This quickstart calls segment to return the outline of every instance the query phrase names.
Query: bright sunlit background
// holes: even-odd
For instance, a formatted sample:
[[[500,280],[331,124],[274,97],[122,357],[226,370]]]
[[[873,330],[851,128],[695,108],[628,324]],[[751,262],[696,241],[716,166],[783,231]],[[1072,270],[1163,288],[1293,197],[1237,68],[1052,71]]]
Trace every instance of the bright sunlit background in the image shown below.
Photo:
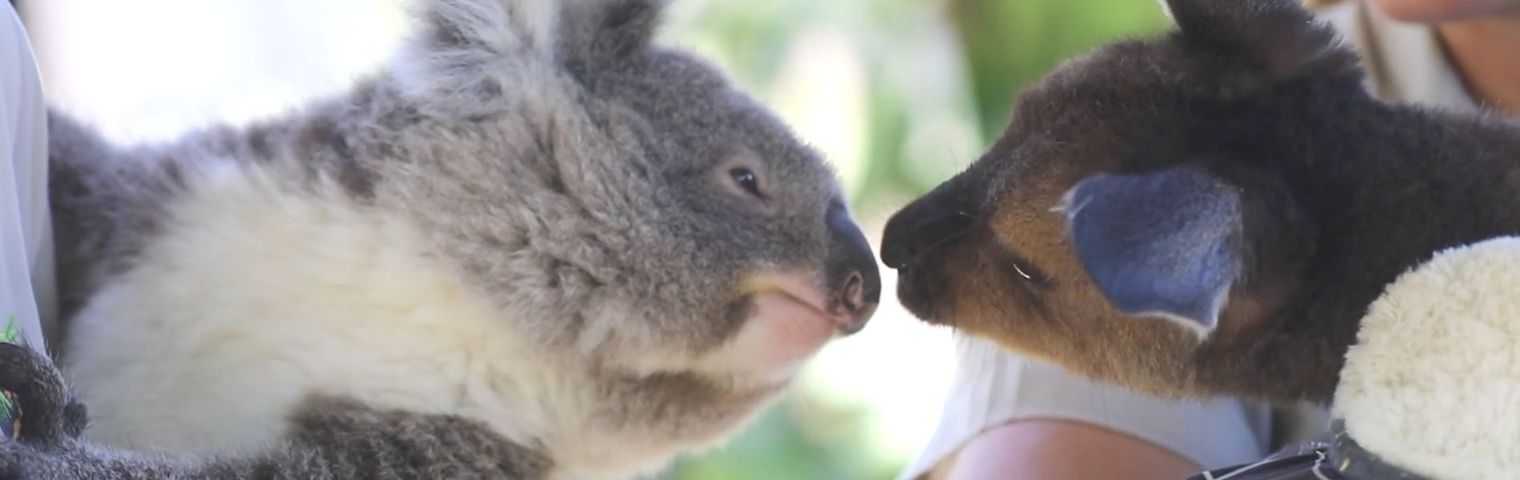
[[[1060,61],[1116,36],[1154,32],[1165,25],[1154,0],[674,0],[662,41],[698,51],[726,70],[735,82],[770,105],[836,166],[869,235],[875,237],[892,211],[969,164],[1003,125],[1015,92]],[[99,126],[108,136],[123,142],[165,140],[193,127],[219,121],[239,123],[281,113],[314,96],[336,93],[383,62],[409,27],[399,0],[22,0],[20,5],[38,52],[51,102]],[[831,345],[815,360],[790,396],[726,448],[684,461],[668,475],[674,479],[882,479],[894,477],[933,430],[954,363],[948,331],[921,325],[885,294],[881,311],[865,331]],[[894,288],[890,270],[884,269],[888,291]]]

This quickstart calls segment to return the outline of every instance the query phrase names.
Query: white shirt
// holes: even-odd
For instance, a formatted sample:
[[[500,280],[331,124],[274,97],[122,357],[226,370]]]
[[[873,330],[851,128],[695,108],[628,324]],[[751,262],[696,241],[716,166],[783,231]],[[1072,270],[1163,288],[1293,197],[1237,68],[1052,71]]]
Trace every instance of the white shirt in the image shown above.
[[[1399,22],[1360,2],[1348,1],[1322,11],[1321,17],[1335,27],[1346,41],[1362,54],[1363,66],[1367,73],[1367,88],[1381,98],[1406,101],[1456,111],[1476,111],[1480,108],[1466,89],[1461,78],[1446,56],[1434,28],[1428,25]]]
[[[1266,406],[1233,399],[1207,401],[1167,401],[1077,377],[1049,364],[1020,357],[983,340],[966,337],[958,339],[959,364],[937,430],[914,461],[898,477],[912,480],[932,470],[938,463],[985,429],[1021,419],[1059,419],[1091,423],[1140,438],[1171,450],[1207,469],[1254,462],[1285,444],[1311,437],[1325,427],[1323,409],[1307,408],[1274,411]],[[1472,111],[1478,109],[1447,59],[1432,27],[1397,22],[1356,1],[1346,1],[1324,10],[1322,14],[1363,57],[1368,76],[1368,88],[1378,96],[1460,111]]]
[[[24,28],[9,2],[0,7],[0,329],[13,319],[20,330],[24,342],[42,351],[45,347],[41,333],[41,317],[55,315],[56,307],[50,220],[47,198],[47,156],[46,111],[36,65]]]

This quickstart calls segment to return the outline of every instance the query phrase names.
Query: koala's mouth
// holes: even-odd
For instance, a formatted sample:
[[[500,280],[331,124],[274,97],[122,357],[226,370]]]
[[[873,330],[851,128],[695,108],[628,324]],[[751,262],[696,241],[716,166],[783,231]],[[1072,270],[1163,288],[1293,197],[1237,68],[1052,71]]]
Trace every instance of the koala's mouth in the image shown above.
[[[851,334],[859,330],[864,325],[864,318],[844,313],[833,313],[839,309],[829,307],[839,302],[819,287],[811,277],[806,275],[769,275],[758,282],[754,291],[756,304],[771,302],[791,303],[796,308],[787,310],[796,312],[797,316],[811,317],[795,319],[815,321],[828,326],[838,333]]]
[[[706,371],[743,375],[748,381],[787,382],[803,363],[831,340],[859,328],[864,321],[851,314],[829,314],[831,293],[819,285],[815,275],[796,273],[792,274],[767,274],[750,278],[740,293],[748,307],[740,327],[724,346],[704,362]]]

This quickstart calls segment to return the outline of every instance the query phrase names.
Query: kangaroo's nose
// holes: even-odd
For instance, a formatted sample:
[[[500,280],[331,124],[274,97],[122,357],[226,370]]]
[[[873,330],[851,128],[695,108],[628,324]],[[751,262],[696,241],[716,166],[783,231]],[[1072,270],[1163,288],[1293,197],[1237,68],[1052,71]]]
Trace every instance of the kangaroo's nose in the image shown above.
[[[976,220],[968,213],[931,204],[915,203],[898,212],[888,223],[885,230],[881,252],[881,259],[887,266],[896,269],[903,267],[926,252],[941,246],[969,231]]]

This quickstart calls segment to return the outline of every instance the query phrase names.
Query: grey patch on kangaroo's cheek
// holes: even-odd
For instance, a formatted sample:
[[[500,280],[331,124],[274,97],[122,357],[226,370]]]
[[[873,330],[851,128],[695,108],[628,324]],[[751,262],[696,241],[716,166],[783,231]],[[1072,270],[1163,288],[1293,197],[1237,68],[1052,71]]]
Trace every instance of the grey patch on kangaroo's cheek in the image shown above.
[[[1094,175],[1078,183],[1066,196],[1069,236],[1077,255],[1091,278],[1114,307],[1131,315],[1158,317],[1178,322],[1201,336],[1214,328],[1231,288],[1241,274],[1244,251],[1241,237],[1243,228],[1240,190],[1199,168],[1183,167],[1136,175]]]

